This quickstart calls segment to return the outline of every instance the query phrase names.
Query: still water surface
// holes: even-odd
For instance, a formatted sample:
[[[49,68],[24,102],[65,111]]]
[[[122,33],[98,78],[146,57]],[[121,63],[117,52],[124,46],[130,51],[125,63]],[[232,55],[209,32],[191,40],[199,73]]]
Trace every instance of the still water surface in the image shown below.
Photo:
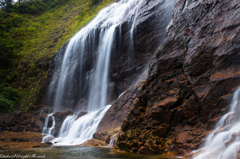
[[[70,147],[59,147],[45,148],[41,148],[14,150],[0,150],[0,158],[35,158],[56,159],[176,159],[176,157],[164,156],[154,155],[156,156],[149,156],[136,154],[128,153],[117,153],[111,152],[111,148],[90,147],[77,146],[74,146]]]

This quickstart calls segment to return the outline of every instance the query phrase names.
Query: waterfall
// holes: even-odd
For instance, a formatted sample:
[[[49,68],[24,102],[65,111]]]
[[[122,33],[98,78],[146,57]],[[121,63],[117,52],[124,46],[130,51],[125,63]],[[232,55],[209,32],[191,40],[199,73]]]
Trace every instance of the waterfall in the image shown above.
[[[240,104],[239,102],[240,98],[239,93],[240,95],[240,87],[234,94],[231,104],[231,108],[229,112],[222,117],[221,118],[216,125],[213,132],[212,132],[208,135],[205,143],[203,148],[199,150],[194,152],[194,153],[198,154],[193,158],[196,159],[231,159],[236,159],[240,146],[240,121],[239,123],[240,115]]]
[[[103,108],[106,104],[107,93],[108,77],[109,64],[112,46],[112,44],[114,40],[114,34],[116,27],[116,25],[112,25],[107,31],[103,30],[101,30],[100,37],[102,37],[102,40],[99,49],[99,54],[97,62],[96,70],[94,76],[94,78],[91,83],[90,95],[89,98],[88,111],[95,111],[100,109]]]
[[[83,143],[88,140],[93,138],[93,134],[94,134],[101,120],[105,114],[107,110],[112,106],[110,105],[109,105],[105,107],[105,108],[98,111],[95,111],[83,116],[76,120],[75,120],[77,116],[76,115],[70,116],[67,117],[64,121],[59,134],[59,137],[51,141],[55,146],[70,145],[78,145]]]
[[[42,135],[44,136],[42,140],[43,143],[48,142],[52,139],[53,139],[53,135],[56,122],[55,121],[55,116],[54,118],[53,114],[49,114],[45,120],[45,122],[43,128]],[[52,119],[52,124],[50,128],[48,128],[49,120],[51,117]]]
[[[120,2],[116,2],[103,9],[89,24],[78,32],[75,36],[71,38],[66,47],[65,53],[61,50],[63,58],[61,65],[53,77],[50,87],[50,93],[54,98],[54,112],[69,109],[74,110],[74,107],[78,107],[79,103],[79,99],[84,94],[88,93],[88,106],[81,106],[81,108],[76,111],[87,110],[89,113],[77,119],[77,115],[72,115],[67,117],[62,124],[58,138],[52,139],[52,128],[47,128],[49,117],[55,118],[51,114],[47,117],[44,125],[43,134],[46,135],[43,140],[45,142],[50,140],[56,145],[73,145],[80,144],[93,137],[93,133],[97,130],[99,124],[102,118],[110,107],[110,105],[107,106],[107,96],[109,80],[109,67],[111,54],[115,48],[114,44],[116,43],[116,35],[117,31],[121,34],[121,26],[123,22],[127,20],[131,26],[130,34],[132,38],[134,24],[135,24],[138,7],[144,0],[139,1],[135,0],[121,0]],[[85,85],[89,85],[89,90],[85,89]],[[87,63],[88,59],[92,64]],[[53,93],[54,88],[57,90]],[[135,20],[131,22],[133,18]]]
[[[59,137],[66,137],[68,134],[70,129],[75,121],[75,120],[77,117],[77,115],[75,114],[73,115],[67,116],[62,125],[59,133]]]
[[[81,106],[82,110],[95,111],[101,109],[107,105],[106,101],[109,76],[109,67],[111,54],[115,48],[116,39],[115,35],[117,32],[121,33],[121,26],[124,21],[129,20],[131,27],[131,38],[132,36],[138,7],[145,0],[136,1],[138,0],[121,0],[120,2],[116,2],[105,8],[86,26],[82,29],[73,37],[69,41],[63,58],[59,73],[59,75],[54,74],[52,81],[50,85],[52,91],[56,84],[56,91],[55,95],[52,95],[54,99],[53,106],[54,104],[54,112],[59,111],[66,110],[66,106],[77,107],[80,103],[79,98],[84,94],[88,93],[88,107]],[[84,88],[89,85],[89,90]],[[133,18],[134,22],[131,22]],[[131,39],[132,42],[135,39]]]
[[[110,107],[109,102],[107,99],[109,97],[108,92],[110,80],[109,73],[111,69],[110,66],[111,54],[119,52],[119,51],[115,45],[119,43],[123,43],[122,30],[128,34],[129,51],[128,49],[129,55],[133,56],[134,46],[134,34],[138,20],[138,16],[144,16],[145,12],[139,13],[141,6],[146,5],[149,3],[144,0],[121,0],[113,3],[100,11],[96,17],[87,25],[83,28],[75,35],[59,50],[59,54],[54,59],[54,73],[49,88],[48,97],[54,108],[53,112],[62,111],[69,109],[75,112],[86,111],[89,113],[79,118],[78,119],[76,114],[66,117],[60,129],[58,137],[54,138],[52,135],[52,129],[47,127],[48,125],[49,115],[47,118],[44,125],[43,133],[45,136],[44,141],[50,141],[55,145],[76,145],[81,144],[88,140],[93,138],[93,134],[95,133],[102,118]],[[161,0],[160,2],[156,1],[152,2],[161,5],[165,3],[170,3],[165,0]],[[125,22],[127,22],[128,27],[126,31]],[[45,131],[49,129],[51,129],[50,133]],[[83,102],[82,99],[87,100],[87,102]],[[154,9],[149,6],[149,10]],[[53,115],[50,116],[54,119]]]

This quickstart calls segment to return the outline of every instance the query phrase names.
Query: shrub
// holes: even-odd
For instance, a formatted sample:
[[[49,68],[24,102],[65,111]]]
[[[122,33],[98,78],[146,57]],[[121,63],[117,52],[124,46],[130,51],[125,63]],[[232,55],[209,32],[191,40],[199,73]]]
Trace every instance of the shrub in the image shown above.
[[[6,99],[7,99],[13,102],[13,104],[17,104],[16,103],[19,99],[19,94],[18,90],[15,89],[11,87],[3,87],[0,93],[0,95]]]
[[[13,111],[14,107],[13,109],[13,102],[10,100],[6,99],[2,96],[0,94],[0,108],[1,112],[9,112]]]
[[[3,87],[2,89],[1,87],[0,94],[0,108],[1,112],[9,112],[13,111],[14,107],[13,109],[13,106],[15,103],[16,105],[19,100],[19,92],[15,89],[11,87]]]

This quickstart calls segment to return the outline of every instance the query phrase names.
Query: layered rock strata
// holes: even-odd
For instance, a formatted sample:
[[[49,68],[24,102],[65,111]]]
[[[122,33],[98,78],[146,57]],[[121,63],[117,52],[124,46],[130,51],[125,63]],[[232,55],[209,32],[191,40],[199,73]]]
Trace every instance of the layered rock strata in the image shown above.
[[[189,0],[178,0],[175,5],[173,11],[173,19],[168,28],[166,40],[156,53],[150,65],[147,79],[140,92],[140,95],[134,104],[134,108],[130,111],[121,128],[122,130],[118,139],[117,147],[128,152],[135,152],[143,154],[156,154],[174,151],[176,155],[182,155],[194,149],[198,148],[204,140],[208,130],[211,130],[220,116],[224,114],[229,107],[230,101],[234,91],[239,87],[240,81],[240,4],[238,1],[222,0],[199,0],[195,1]]]

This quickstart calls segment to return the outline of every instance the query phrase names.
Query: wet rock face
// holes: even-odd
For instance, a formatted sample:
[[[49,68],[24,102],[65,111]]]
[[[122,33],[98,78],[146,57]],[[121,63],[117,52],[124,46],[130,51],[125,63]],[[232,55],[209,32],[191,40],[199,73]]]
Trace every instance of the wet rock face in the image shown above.
[[[42,132],[43,130],[44,125],[45,121],[48,116],[49,112],[47,115],[44,110],[49,109],[47,108],[43,109],[42,110],[43,114],[38,115],[33,117],[31,122],[30,125],[30,131],[37,132]],[[56,112],[51,116],[54,116],[55,120],[55,126],[53,134],[53,136],[57,137],[59,134],[60,129],[62,125],[62,124],[66,117],[73,114],[73,112],[69,110],[65,111],[60,111]],[[50,128],[52,127],[53,122],[53,118],[51,117],[49,117],[49,119],[47,127]],[[82,112],[78,115],[80,116],[86,114],[86,112]]]
[[[207,132],[205,128],[212,129],[214,124],[221,115],[225,113],[229,105],[233,93],[239,85],[240,81],[240,21],[240,4],[238,1],[222,0],[209,0],[205,1],[201,0],[194,1],[188,0],[178,0],[175,5],[173,11],[173,19],[168,27],[166,40],[161,47],[156,53],[150,65],[148,77],[140,93],[139,100],[134,103],[134,107],[130,112],[122,126],[122,131],[118,139],[118,148],[131,152],[136,152],[146,154],[166,153],[174,150],[176,155],[181,155],[194,149],[198,148],[201,144]],[[140,109],[140,115],[134,112]]]
[[[45,121],[49,113],[47,110],[49,110],[49,108],[45,108],[40,111],[44,114],[41,114],[37,116],[33,116],[30,124],[30,129],[28,130],[35,132],[42,132]],[[60,111],[56,112],[51,116],[54,116],[55,120],[55,126],[53,136],[55,136],[55,137],[59,135],[60,127],[61,129],[62,124],[66,117],[73,114],[73,112],[69,110],[65,110],[67,111]],[[51,117],[50,117],[48,122],[48,126],[46,127],[50,128],[52,126],[53,122],[53,118]],[[87,112],[82,112],[78,115],[80,116],[86,113]],[[46,113],[47,111],[47,115]]]
[[[112,79],[115,83],[119,90],[122,92],[136,81],[136,77],[139,76],[152,56],[155,50],[158,48],[165,38],[166,28],[168,24],[171,19],[171,12],[172,6],[169,1],[163,0],[158,1],[156,0],[150,0],[142,3],[139,7],[140,9],[137,14],[138,14],[137,18],[136,18],[132,35],[129,29],[130,23],[134,23],[133,21],[126,21],[120,26],[121,30],[121,34],[119,35],[119,32],[115,33],[120,36],[117,39],[117,44],[115,50],[116,50],[111,59],[111,71]]]
[[[112,137],[113,136],[120,131],[120,128],[124,120],[130,111],[133,107],[133,103],[134,103],[139,99],[137,98],[140,94],[140,91],[145,80],[147,76],[146,72],[144,73],[143,73],[140,80],[128,89],[121,95],[120,95],[116,101],[114,101],[112,105],[106,113],[102,120],[101,121],[97,130],[95,134],[94,133],[94,138],[104,141],[107,143],[109,143]]]
[[[66,117],[73,114],[73,112],[69,110],[65,111],[59,111],[54,113],[53,115],[55,118],[56,125],[55,125],[53,137],[54,135],[55,137],[59,135],[60,127],[61,129],[62,124]],[[48,127],[52,127],[50,126],[52,125],[48,126]],[[51,124],[51,123],[49,120],[50,124]]]
[[[138,17],[134,20],[127,19],[116,28],[114,45],[111,54],[109,75],[108,96],[107,103],[111,103],[113,101],[125,90],[135,83],[136,79],[147,65],[154,52],[162,42],[165,36],[166,27],[171,19],[171,11],[172,5],[169,5],[167,0],[151,0],[147,1],[143,1],[139,8]],[[82,66],[78,65],[79,70],[74,73],[74,88],[71,89],[72,95],[66,101],[66,105],[73,110],[86,110],[91,79],[95,70],[93,69],[94,61],[96,61],[96,52],[92,46],[89,46],[88,54],[84,57]],[[58,77],[61,69],[61,65],[68,42],[56,53],[51,62],[51,68],[49,76],[51,77],[55,76]],[[50,84],[50,89],[48,93],[48,105],[53,105],[57,82]],[[80,68],[83,68],[82,75],[82,79],[79,79],[79,74]],[[131,26],[134,22],[134,28],[132,33],[131,31]],[[95,33],[98,37],[99,29],[96,29]],[[95,43],[97,48],[98,41],[96,40]]]

